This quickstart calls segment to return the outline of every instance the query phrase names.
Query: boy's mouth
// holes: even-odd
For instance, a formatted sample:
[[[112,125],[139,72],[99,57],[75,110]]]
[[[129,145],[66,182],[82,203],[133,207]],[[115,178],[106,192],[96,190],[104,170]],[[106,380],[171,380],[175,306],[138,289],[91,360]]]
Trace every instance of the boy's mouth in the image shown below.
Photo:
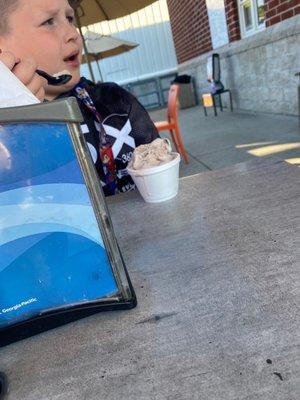
[[[80,63],[78,58],[79,52],[77,51],[72,53],[67,57],[62,60],[68,65],[74,67],[78,67]]]

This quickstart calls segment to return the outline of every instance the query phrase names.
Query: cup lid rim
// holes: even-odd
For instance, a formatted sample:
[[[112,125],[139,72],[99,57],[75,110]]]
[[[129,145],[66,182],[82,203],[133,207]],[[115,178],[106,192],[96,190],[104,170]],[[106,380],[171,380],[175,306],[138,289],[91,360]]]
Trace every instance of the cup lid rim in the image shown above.
[[[176,152],[172,152],[171,154],[177,155],[170,161],[160,165],[148,168],[140,169],[133,169],[129,167],[127,167],[127,170],[129,173],[132,172],[132,174],[137,175],[139,174],[144,175],[150,174],[161,171],[170,167],[173,165],[174,165],[181,161],[179,160],[181,159],[180,154]]]

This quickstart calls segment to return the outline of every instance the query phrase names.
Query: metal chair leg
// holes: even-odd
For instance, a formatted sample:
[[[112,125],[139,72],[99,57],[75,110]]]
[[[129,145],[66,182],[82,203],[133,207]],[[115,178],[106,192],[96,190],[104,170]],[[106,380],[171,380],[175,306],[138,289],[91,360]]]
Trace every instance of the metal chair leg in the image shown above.
[[[175,131],[173,130],[169,130],[170,135],[174,146],[176,151],[179,153],[180,153],[179,145],[178,145]]]
[[[204,112],[205,116],[207,116],[207,111],[205,106],[203,104]]]
[[[215,98],[213,95],[213,101],[214,115],[217,116],[217,112],[215,100]]]
[[[223,112],[223,108],[221,94],[219,94],[219,98],[220,108],[221,112]]]
[[[174,131],[176,139],[176,143],[179,151],[178,151],[181,155],[182,156],[185,163],[185,164],[189,164],[189,158],[184,146],[180,132],[179,127],[177,126],[175,126]]]
[[[229,93],[230,103],[231,112],[233,112],[233,108],[232,97],[231,90],[228,90]]]

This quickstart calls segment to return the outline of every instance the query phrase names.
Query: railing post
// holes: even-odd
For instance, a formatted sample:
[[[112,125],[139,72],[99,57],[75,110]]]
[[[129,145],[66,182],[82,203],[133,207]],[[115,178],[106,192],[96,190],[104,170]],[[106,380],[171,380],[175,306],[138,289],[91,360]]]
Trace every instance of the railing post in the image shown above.
[[[300,135],[300,72],[299,72],[294,75],[299,77],[298,88],[297,86],[298,102],[298,132]]]
[[[164,99],[161,83],[161,78],[159,75],[157,78],[156,76],[155,82],[156,80],[156,85],[158,93],[158,97],[160,106],[164,106]]]

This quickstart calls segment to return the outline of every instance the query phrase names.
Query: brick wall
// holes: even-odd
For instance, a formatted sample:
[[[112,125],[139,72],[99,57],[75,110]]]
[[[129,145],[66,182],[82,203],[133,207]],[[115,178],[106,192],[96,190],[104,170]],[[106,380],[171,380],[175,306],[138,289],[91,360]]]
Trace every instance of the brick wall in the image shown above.
[[[177,59],[179,64],[185,62],[212,50],[212,44],[207,10],[206,5],[206,0],[167,0],[170,18]],[[266,27],[270,26],[300,13],[300,0],[265,0],[266,8]],[[237,0],[224,0],[226,19],[228,30],[229,41],[233,42],[241,39]]]
[[[216,50],[220,55],[222,78],[222,83],[231,89],[235,108],[254,111],[298,115],[298,100],[297,93],[298,77],[294,76],[296,71],[300,71],[299,49],[300,37],[300,15],[286,19],[280,23],[261,30],[258,34],[252,35],[244,39],[235,41]],[[208,55],[204,54],[179,66],[179,73],[192,75],[196,83],[198,99],[203,90],[207,90],[207,74],[206,65]],[[224,103],[228,102],[224,95]]]
[[[266,0],[266,26],[270,26],[293,16],[300,13],[300,0]]]
[[[241,39],[240,28],[238,10],[237,1],[235,0],[224,0],[226,18],[228,30],[229,41],[231,42],[237,40]]]
[[[207,9],[205,0],[167,0],[173,37],[175,46],[178,63],[184,62],[209,51],[213,48],[212,47]]]

